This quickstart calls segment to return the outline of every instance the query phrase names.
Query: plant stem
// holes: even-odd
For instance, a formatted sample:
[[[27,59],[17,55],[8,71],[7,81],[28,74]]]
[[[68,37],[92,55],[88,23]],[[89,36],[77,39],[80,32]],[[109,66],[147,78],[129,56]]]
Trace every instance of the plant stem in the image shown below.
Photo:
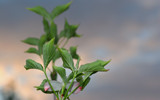
[[[52,68],[54,73],[54,67],[53,67],[55,64],[52,60]],[[53,95],[54,100],[56,100],[56,94]],[[57,80],[57,79],[56,78],[56,80]]]
[[[48,78],[47,74],[46,73],[46,69],[44,69],[44,73],[50,86],[53,92],[56,96],[58,100],[59,100],[59,98],[55,91],[54,90],[53,86],[51,84],[49,79]]]
[[[70,84],[69,88],[67,90],[67,92],[66,92],[63,100],[64,100],[69,96],[67,96],[69,91],[71,88],[76,77],[76,75],[75,73],[71,83]]]
[[[62,96],[66,87],[66,84],[64,84],[64,86],[62,88],[61,94]]]
[[[68,97],[77,90],[80,86],[79,84],[72,92],[71,90],[71,93],[66,97]]]

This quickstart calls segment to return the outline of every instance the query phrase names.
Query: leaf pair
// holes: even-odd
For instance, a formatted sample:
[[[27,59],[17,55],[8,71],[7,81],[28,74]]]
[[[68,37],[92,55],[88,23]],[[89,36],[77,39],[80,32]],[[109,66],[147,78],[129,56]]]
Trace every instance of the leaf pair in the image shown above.
[[[76,32],[79,26],[80,25],[69,25],[68,21],[66,19],[65,21],[64,30],[62,30],[59,36],[59,38],[63,37],[67,37],[65,38],[69,39],[73,37],[79,37],[81,36],[76,33]]]
[[[111,60],[107,61],[97,60],[97,61],[83,65],[81,65],[79,69],[79,73],[86,72],[90,72],[103,71],[109,71],[105,69],[104,66],[108,64],[110,61]]]
[[[73,59],[71,55],[69,54],[67,50],[58,48],[59,51],[63,62],[63,67],[68,68],[72,70],[74,73],[75,69]]]
[[[53,58],[54,57],[56,48],[54,46],[54,39],[51,40],[44,45],[43,48],[43,58],[44,66],[46,69],[48,65]],[[38,69],[43,71],[43,69],[42,65],[30,59],[28,59],[27,61],[26,59],[26,63],[25,67],[27,70],[30,69]]]
[[[81,65],[78,71],[79,75],[80,73],[84,73],[82,74],[77,78],[76,79],[77,81],[81,83],[82,89],[83,90],[87,85],[90,81],[90,76],[99,71],[108,71],[108,69],[105,69],[104,66],[108,64],[110,61],[111,60],[107,61],[97,60],[97,61],[83,65]]]
[[[58,6],[51,11],[53,12],[50,13],[44,8],[40,6],[38,6],[31,8],[26,8],[29,10],[39,15],[40,15],[46,19],[51,22],[53,20],[58,16],[67,10],[70,6],[72,2],[71,2],[67,3],[68,4]]]
[[[41,55],[43,50],[43,46],[46,41],[46,35],[42,35],[40,38],[40,39],[32,37],[30,37],[22,41],[23,42],[30,45],[37,46],[38,47],[38,51],[36,48],[32,47],[30,48],[26,51],[25,52],[29,53],[33,53],[39,55],[40,56]]]

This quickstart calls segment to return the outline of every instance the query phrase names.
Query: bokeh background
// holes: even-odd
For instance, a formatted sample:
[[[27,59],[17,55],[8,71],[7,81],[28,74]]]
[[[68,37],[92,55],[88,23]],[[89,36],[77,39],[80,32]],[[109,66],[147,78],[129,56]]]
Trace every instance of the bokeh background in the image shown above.
[[[93,76],[91,81],[84,91],[71,97],[71,100],[160,100],[160,0],[74,0],[69,10],[57,18],[56,21],[60,31],[63,27],[64,23],[64,18],[67,18],[70,24],[81,24],[77,32],[84,37],[71,39],[66,47],[78,45],[78,52],[81,56],[82,60],[82,64],[100,59],[107,60],[112,59],[112,62],[105,67],[110,69],[110,71],[106,73],[99,73]],[[16,95],[16,100],[52,100],[53,96],[44,94],[32,87],[39,85],[44,78],[43,73],[35,70],[26,71],[23,66],[25,65],[25,60],[29,58],[42,62],[37,55],[23,53],[30,47],[27,45],[22,43],[21,41],[28,37],[39,37],[43,33],[42,18],[39,16],[25,9],[25,8],[40,5],[51,11],[53,7],[69,2],[69,0],[0,0],[0,100],[7,100],[1,97],[12,94],[13,90]]]

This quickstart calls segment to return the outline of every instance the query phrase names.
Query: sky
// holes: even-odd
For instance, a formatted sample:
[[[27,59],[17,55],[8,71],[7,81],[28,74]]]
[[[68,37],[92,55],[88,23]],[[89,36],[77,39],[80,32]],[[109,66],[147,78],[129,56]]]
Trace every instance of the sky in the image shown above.
[[[58,17],[55,22],[56,22],[60,31],[63,27],[65,18],[67,18],[70,24],[80,24],[79,28],[77,32],[83,35],[81,38],[77,38],[71,39],[66,47],[78,45],[78,52],[81,56],[82,59],[81,64],[89,63],[98,59],[107,60],[112,59],[111,63],[104,68],[110,69],[110,71],[106,73],[99,73],[96,75],[92,76],[91,81],[84,91],[71,97],[71,100],[145,100],[159,100],[160,96],[160,78],[159,80],[160,72],[160,22],[160,1],[158,0],[84,0],[74,0],[69,10]],[[22,43],[21,41],[28,37],[40,37],[43,33],[42,18],[39,16],[25,9],[26,8],[40,5],[44,7],[49,11],[58,5],[67,3],[70,0],[0,0],[0,90],[5,89],[9,82],[15,82],[15,92],[24,99],[21,100],[50,100],[53,95],[46,95],[34,89],[33,86],[40,84],[44,77],[42,73],[38,71],[26,71],[23,66],[25,65],[25,60],[29,58],[42,62],[38,56],[24,53],[29,47],[28,45]],[[1,94],[0,99],[1,100]]]

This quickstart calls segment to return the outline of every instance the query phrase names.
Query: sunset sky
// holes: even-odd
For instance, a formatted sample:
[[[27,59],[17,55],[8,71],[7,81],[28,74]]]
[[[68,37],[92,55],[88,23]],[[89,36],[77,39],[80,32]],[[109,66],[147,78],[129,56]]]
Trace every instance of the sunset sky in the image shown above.
[[[71,39],[66,47],[78,45],[78,53],[80,54],[82,59],[81,64],[88,63],[96,60],[97,59],[107,60],[112,59],[111,63],[104,68],[110,69],[110,71],[106,73],[99,73],[93,76],[90,83],[84,91],[71,97],[71,100],[159,100],[160,96],[160,25],[160,0],[74,0],[69,10],[58,17],[55,22],[58,25],[59,31],[63,28],[65,18],[67,18],[70,24],[81,24],[77,32],[83,35],[82,38],[77,38]],[[14,90],[25,100],[51,100],[53,95],[47,95],[35,90],[32,86],[39,85],[44,78],[43,73],[31,70],[27,72],[24,68],[25,60],[29,58],[33,59],[41,63],[40,59],[37,55],[23,53],[30,47],[27,45],[22,43],[21,41],[28,37],[40,37],[43,33],[42,18],[39,16],[25,9],[26,8],[40,5],[44,7],[49,11],[58,5],[64,4],[69,2],[69,0],[0,0],[0,90],[5,89],[5,87],[10,81],[14,81],[16,89]],[[0,99],[1,100],[1,94]]]

